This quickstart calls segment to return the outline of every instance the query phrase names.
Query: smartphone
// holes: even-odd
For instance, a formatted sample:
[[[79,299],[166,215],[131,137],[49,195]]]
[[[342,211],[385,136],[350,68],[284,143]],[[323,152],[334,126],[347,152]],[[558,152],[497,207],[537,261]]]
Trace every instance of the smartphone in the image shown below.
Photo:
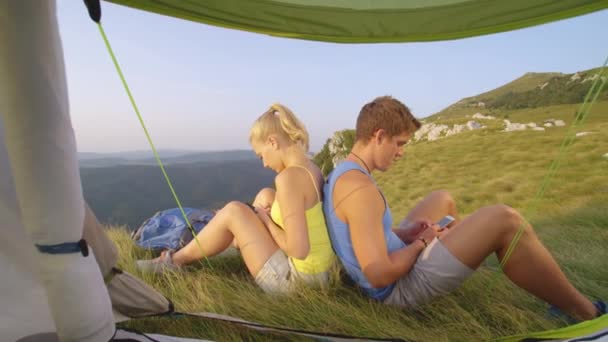
[[[449,215],[444,216],[441,220],[437,222],[437,225],[442,229],[446,228],[451,222],[455,221],[455,218]]]

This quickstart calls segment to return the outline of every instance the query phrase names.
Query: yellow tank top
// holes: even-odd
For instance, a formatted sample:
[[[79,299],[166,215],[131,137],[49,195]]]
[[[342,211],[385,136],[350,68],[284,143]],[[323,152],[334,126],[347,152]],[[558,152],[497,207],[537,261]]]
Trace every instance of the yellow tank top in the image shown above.
[[[300,166],[295,166],[305,169],[310,175],[317,194],[318,202],[311,208],[305,211],[305,215],[307,224],[310,250],[308,256],[302,260],[290,257],[289,258],[298,272],[309,274],[315,274],[328,271],[334,260],[335,256],[330,242],[323,212],[323,208],[321,198],[314,177],[310,171],[304,167]],[[282,215],[277,201],[275,200],[271,207],[271,219],[283,230],[283,224]]]

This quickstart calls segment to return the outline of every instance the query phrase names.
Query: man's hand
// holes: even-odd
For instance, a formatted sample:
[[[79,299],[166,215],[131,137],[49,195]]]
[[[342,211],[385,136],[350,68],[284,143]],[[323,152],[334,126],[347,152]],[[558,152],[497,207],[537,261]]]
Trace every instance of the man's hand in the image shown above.
[[[400,227],[394,231],[400,239],[404,242],[408,244],[416,240],[421,233],[426,229],[434,225],[430,221],[423,219],[412,222],[408,222],[404,225],[400,225]]]
[[[424,244],[426,248],[431,242],[436,237],[440,236],[440,229],[438,225],[435,224],[420,232],[416,238],[416,240],[421,240],[425,243]]]

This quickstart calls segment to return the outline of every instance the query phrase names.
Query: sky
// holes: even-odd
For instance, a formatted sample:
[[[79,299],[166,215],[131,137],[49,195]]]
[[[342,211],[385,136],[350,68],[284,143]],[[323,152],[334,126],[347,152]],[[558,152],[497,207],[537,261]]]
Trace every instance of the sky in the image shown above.
[[[279,102],[291,108],[305,124],[310,134],[311,151],[318,151],[335,131],[353,127],[361,106],[378,96],[392,95],[406,104],[418,118],[422,118],[437,112],[462,98],[488,91],[511,81],[528,72],[556,72],[571,73],[601,66],[608,55],[605,40],[608,29],[608,10],[530,28],[479,37],[442,42],[418,43],[345,45],[280,38],[208,26],[102,2],[102,23],[140,111],[157,149],[212,150],[249,149],[248,136],[252,122],[274,103]],[[71,115],[79,152],[112,152],[150,149],[147,141],[96,26],[89,18],[82,1],[57,0],[58,18],[66,65]]]

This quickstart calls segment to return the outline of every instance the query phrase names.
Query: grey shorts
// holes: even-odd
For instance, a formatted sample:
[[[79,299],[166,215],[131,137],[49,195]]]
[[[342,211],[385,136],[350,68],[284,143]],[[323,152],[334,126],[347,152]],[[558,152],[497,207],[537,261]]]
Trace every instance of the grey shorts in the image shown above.
[[[287,294],[296,289],[298,283],[302,283],[308,286],[315,287],[321,287],[327,285],[329,281],[329,272],[325,272],[314,274],[310,274],[302,273],[296,270],[292,262],[282,250],[278,249],[266,262],[255,278],[255,282],[267,293],[276,294]]]
[[[454,290],[464,282],[474,271],[452,255],[439,239],[435,238],[423,252],[419,256],[411,271],[405,277],[401,278],[397,281],[393,290],[383,302],[387,304],[408,308],[413,308],[417,306],[431,301],[434,297],[447,294]]]

